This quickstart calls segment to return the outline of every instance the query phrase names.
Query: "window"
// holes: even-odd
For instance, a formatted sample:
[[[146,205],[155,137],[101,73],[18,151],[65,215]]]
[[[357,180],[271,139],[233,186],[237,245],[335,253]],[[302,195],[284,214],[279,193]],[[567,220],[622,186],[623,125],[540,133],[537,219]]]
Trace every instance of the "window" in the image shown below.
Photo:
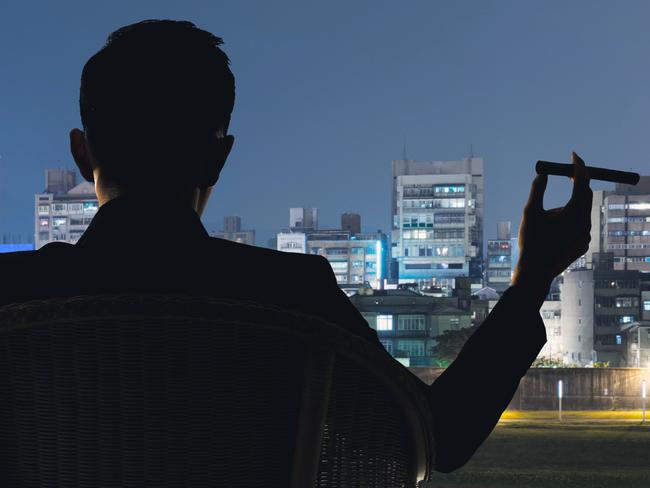
[[[460,193],[465,193],[465,185],[435,185],[434,188],[434,192],[437,194]]]
[[[393,331],[393,315],[377,315],[377,331]]]
[[[619,324],[628,324],[633,322],[634,320],[635,322],[635,317],[630,315],[626,315],[624,316],[619,316]]]
[[[39,205],[38,208],[38,214],[41,215],[49,215],[50,211],[50,206],[48,205]]]
[[[650,300],[644,300],[643,303],[643,310],[646,311],[650,311]]]
[[[460,318],[456,317],[452,317],[449,319],[449,323],[452,330],[458,330],[460,325]]]
[[[392,340],[388,340],[384,339],[385,340],[380,340],[381,343],[387,351],[391,354],[393,353],[393,345]]]
[[[83,209],[83,205],[80,203],[72,203],[68,204],[68,212],[71,213],[82,213]]]
[[[52,220],[52,225],[55,227],[65,226],[67,222],[67,218],[65,217],[53,217]]]
[[[465,220],[465,215],[462,213],[441,212],[434,214],[434,223],[439,224],[464,224]]]
[[[424,341],[412,340],[399,340],[397,347],[399,353],[404,354],[406,357],[423,356],[425,355],[425,350]]]
[[[39,227],[44,228],[49,227],[49,219],[47,218],[42,218],[40,219],[39,220]]]
[[[622,343],[622,339],[621,335],[617,335],[615,336],[616,338],[616,343],[617,345],[621,345]]]
[[[412,315],[402,314],[398,316],[398,330],[409,331],[421,331],[425,330],[425,315]]]
[[[67,208],[67,206],[66,204],[58,203],[54,203],[52,206],[52,211],[57,213],[66,212]]]
[[[98,202],[94,201],[86,201],[88,202],[83,202],[83,211],[86,213],[93,213],[97,211],[98,209]]]
[[[637,297],[631,296],[633,297],[617,297],[615,303],[616,308],[631,307],[638,307],[639,303],[638,302],[638,297]]]

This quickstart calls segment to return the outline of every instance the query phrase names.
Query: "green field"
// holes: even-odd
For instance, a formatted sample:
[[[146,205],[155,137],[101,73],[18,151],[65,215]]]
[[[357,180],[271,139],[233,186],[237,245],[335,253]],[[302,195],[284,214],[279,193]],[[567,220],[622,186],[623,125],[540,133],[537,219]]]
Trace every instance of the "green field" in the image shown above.
[[[533,488],[650,488],[650,423],[642,426],[640,412],[609,412],[564,412],[562,424],[557,419],[557,412],[507,412],[493,433],[467,465],[452,474],[435,474],[431,483],[422,485],[427,487],[460,488],[500,488],[504,487]]]

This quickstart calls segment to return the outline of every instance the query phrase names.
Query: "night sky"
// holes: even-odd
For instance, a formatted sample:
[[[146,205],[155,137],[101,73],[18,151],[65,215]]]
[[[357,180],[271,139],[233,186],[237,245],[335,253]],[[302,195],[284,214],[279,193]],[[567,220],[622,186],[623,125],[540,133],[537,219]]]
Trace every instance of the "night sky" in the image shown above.
[[[289,206],[318,206],[322,228],[338,226],[340,212],[360,212],[364,230],[390,230],[390,160],[402,157],[405,140],[409,159],[459,159],[473,153],[485,159],[486,191],[486,238],[494,236],[496,220],[519,220],[537,159],[567,161],[574,149],[588,162],[649,174],[650,146],[650,3],[646,1],[407,1],[401,2],[357,1],[297,2],[267,1],[130,1],[93,2],[85,1],[4,2],[0,8],[0,232],[26,235],[33,232],[33,194],[44,190],[44,168],[73,166],[68,147],[68,130],[80,126],[78,107],[79,76],[84,62],[103,45],[108,34],[121,26],[148,18],[187,19],[223,38],[236,77],[237,97],[231,128],[236,144],[203,219],[208,230],[221,228],[223,215],[240,214],[244,227],[256,229],[258,246],[287,224]],[[558,204],[568,195],[568,180],[554,178],[549,185],[547,206]]]

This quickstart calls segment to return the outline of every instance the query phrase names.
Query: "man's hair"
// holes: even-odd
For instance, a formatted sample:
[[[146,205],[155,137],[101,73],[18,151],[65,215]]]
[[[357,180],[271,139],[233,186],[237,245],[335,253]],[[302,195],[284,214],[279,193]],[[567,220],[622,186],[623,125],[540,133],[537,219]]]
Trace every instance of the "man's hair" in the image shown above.
[[[209,142],[219,132],[226,133],[234,103],[235,87],[228,57],[219,47],[223,40],[187,21],[159,20],[146,20],[120,28],[110,35],[104,47],[89,59],[82,71],[80,94],[81,119],[95,157],[109,182],[119,186],[134,186],[149,181],[178,188],[197,186],[199,179],[199,161]]]

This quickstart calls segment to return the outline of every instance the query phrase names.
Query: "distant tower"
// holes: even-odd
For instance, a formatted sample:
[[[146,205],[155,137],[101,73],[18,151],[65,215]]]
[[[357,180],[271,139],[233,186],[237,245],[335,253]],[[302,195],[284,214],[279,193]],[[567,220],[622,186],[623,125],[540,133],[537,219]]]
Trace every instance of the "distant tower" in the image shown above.
[[[76,175],[75,171],[61,168],[55,169],[45,169],[45,189],[44,193],[50,193],[56,196],[64,195],[70,190],[76,186]]]
[[[318,212],[317,208],[290,208],[290,222],[289,226],[291,231],[309,231],[318,229]]]
[[[233,233],[241,231],[241,218],[238,216],[225,216],[224,219],[224,232],[229,233]]]
[[[361,217],[359,214],[346,212],[341,215],[341,229],[348,231],[352,234],[357,234],[361,233]]]

